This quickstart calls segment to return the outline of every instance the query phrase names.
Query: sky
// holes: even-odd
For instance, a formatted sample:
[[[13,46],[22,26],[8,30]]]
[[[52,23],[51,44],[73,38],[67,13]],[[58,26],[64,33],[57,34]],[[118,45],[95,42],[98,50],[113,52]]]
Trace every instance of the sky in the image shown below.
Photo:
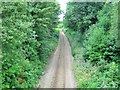
[[[63,21],[63,18],[66,11],[67,3],[66,5],[67,1],[68,0],[57,0],[60,5],[61,10],[65,12],[63,13],[60,15],[59,14],[60,21]]]

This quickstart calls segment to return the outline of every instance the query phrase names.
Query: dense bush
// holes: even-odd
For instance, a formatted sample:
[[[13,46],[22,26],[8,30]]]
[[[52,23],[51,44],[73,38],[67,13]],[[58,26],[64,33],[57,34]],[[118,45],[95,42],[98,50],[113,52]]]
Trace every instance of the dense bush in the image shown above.
[[[86,38],[84,42],[85,54],[84,58],[92,61],[90,62],[96,62],[102,60],[102,59],[108,62],[113,62],[111,61],[118,62],[117,53],[117,49],[118,49],[116,44],[117,40],[117,36],[116,32],[115,32],[111,29],[112,17],[111,19],[112,10],[108,12],[106,11],[110,10],[113,5],[108,3],[106,3],[103,9],[103,10],[100,11],[98,15],[98,23],[95,24],[91,26],[87,32],[86,31],[86,35],[85,39]]]
[[[45,61],[53,50],[54,50],[56,45],[58,36],[58,32],[55,29],[57,25],[58,21],[58,19],[56,18],[59,13],[59,6],[58,4],[54,2],[50,3],[40,2],[34,3],[36,2],[3,2],[2,5],[3,10],[2,11],[2,29],[1,38],[3,47],[2,48],[2,52],[3,56],[2,61],[2,88],[30,88],[34,87],[38,80],[40,75],[41,75],[47,61]],[[54,8],[52,8],[53,6],[54,4]]]
[[[81,34],[82,33],[77,31],[79,30],[73,28],[70,29],[66,32],[68,36],[71,43],[74,59],[76,64],[75,67],[75,75],[77,83],[77,86],[83,88],[118,88],[119,82],[118,68],[119,60],[118,58],[119,54],[119,47],[117,43],[118,41],[118,27],[117,29],[118,21],[118,3],[105,3],[104,7],[103,8],[99,8],[100,11],[96,12],[96,14],[94,11],[93,14],[95,13],[97,19],[96,23],[92,23],[92,24],[85,28],[84,37],[83,35],[84,40],[83,42],[83,46],[81,46],[81,38],[79,38]],[[69,13],[70,9],[69,8],[69,3],[68,5],[68,9],[67,9],[69,14],[71,15],[73,14]],[[83,75],[88,79],[86,79],[83,77],[81,77],[81,74],[85,74]],[[65,18],[64,22],[65,21],[69,21],[69,18]],[[85,25],[79,24],[81,28],[82,27]],[[75,21],[78,23],[81,21],[77,20]],[[76,16],[73,16],[73,18],[77,19]],[[71,5],[71,9],[75,7]],[[83,11],[81,11],[77,10],[81,13],[83,13]],[[77,36],[77,40],[75,42],[75,40]],[[89,8],[89,6],[91,5],[87,4]],[[74,33],[74,35],[70,35],[73,33]],[[92,6],[96,7],[95,5]],[[70,25],[69,23],[66,24]],[[83,70],[79,69],[82,68]],[[89,13],[88,17],[90,15]],[[87,66],[89,67],[84,67]],[[85,17],[87,17],[86,15]],[[83,60],[85,61],[82,61]]]
[[[36,31],[37,37],[36,39],[41,42],[41,47],[37,49],[39,53],[40,57],[40,58],[45,59],[46,59],[46,55],[47,57],[51,52],[52,49],[48,49],[50,48],[48,47],[53,48],[55,47],[54,44],[56,40],[57,37],[58,39],[58,32],[56,31],[55,30],[56,27],[59,22],[58,21],[58,14],[60,14],[60,10],[59,12],[60,7],[59,7],[58,3],[55,3],[49,2],[49,5],[48,2],[38,2],[40,3],[35,2],[33,3],[29,3],[30,7],[28,8],[32,8],[29,10],[31,10],[30,12],[32,16],[33,20],[32,19],[33,25],[33,30]],[[51,44],[48,44],[49,43]]]
[[[110,3],[106,3],[104,7],[98,14],[98,20],[97,24],[91,26],[87,33],[86,34],[86,40],[84,42],[84,49],[85,51],[83,56],[85,60],[90,60],[92,64],[97,64],[98,69],[96,73],[93,75],[91,80],[93,81],[92,84],[95,80],[97,84],[96,86],[99,87],[115,88],[118,87],[119,82],[118,71],[118,61],[119,63],[118,54],[119,54],[118,51],[119,49],[116,43],[117,43],[117,28],[114,27],[115,29],[113,30],[113,25],[115,24],[117,27],[117,22],[112,22],[117,20],[113,17],[117,17],[114,15],[113,14],[113,10],[116,10],[117,12],[117,4]],[[112,8],[114,9],[111,9]],[[116,14],[117,16],[117,13]]]

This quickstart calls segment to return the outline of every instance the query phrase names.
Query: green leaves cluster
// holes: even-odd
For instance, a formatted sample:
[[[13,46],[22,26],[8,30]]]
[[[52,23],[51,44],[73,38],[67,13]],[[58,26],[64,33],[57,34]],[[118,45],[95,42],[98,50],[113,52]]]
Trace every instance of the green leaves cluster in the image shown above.
[[[103,9],[99,12],[97,18],[98,16],[98,22],[90,27],[88,31],[86,32],[86,36],[84,42],[85,54],[84,58],[92,61],[90,62],[94,62],[94,63],[98,61],[103,60],[107,61],[108,63],[113,61],[117,63],[118,61],[117,54],[118,46],[116,44],[117,40],[117,36],[116,32],[115,32],[111,29],[112,17],[111,19],[112,14],[112,10],[108,12],[108,10],[110,10],[111,9],[113,5],[109,3],[106,3]]]
[[[86,11],[82,11],[78,6],[72,11],[74,12],[69,13],[74,7],[78,3],[71,3],[71,5],[68,3],[67,13],[66,13],[69,17],[71,14],[71,16],[74,20],[73,19],[66,17],[65,18],[64,22],[68,24],[65,25],[69,28],[67,32],[69,32],[68,36],[71,38],[73,38],[73,35],[70,37],[70,33],[75,33],[74,36],[74,38],[76,38],[77,35],[78,37],[77,42],[72,41],[73,39],[70,39],[72,45],[74,57],[75,61],[80,61],[80,64],[76,66],[75,65],[76,71],[75,69],[77,79],[78,87],[89,88],[118,88],[119,83],[118,66],[119,62],[119,58],[118,58],[120,53],[119,52],[120,48],[118,44],[118,3],[105,3],[103,7],[103,8],[96,6],[96,4],[88,3],[86,1],[85,5],[87,3],[87,5],[80,8],[85,8]],[[83,66],[80,65],[83,64],[81,60],[83,60],[87,63],[89,62],[91,65],[96,67],[96,69],[93,73],[90,69],[92,67],[86,68]],[[82,73],[90,72],[88,74],[89,78],[87,80],[77,75],[81,73],[79,68],[83,68]],[[93,23],[83,23],[83,22],[87,22],[85,18],[91,17],[91,15],[96,18],[94,18],[92,19]],[[92,12],[92,14],[88,11],[91,10],[91,8],[87,9],[87,7],[91,7],[91,4],[92,4],[95,10]],[[82,15],[79,13],[83,13],[86,12],[85,16],[80,17],[80,19],[76,16],[80,15],[78,16]],[[79,25],[80,29],[77,29],[77,27],[75,23],[74,25],[74,21],[75,20],[78,25]],[[84,33],[79,31],[83,30],[82,26],[83,28],[84,26]],[[72,21],[73,21],[73,27],[68,27],[72,25]],[[70,25],[69,20],[72,20],[71,23]],[[81,38],[84,41],[82,42],[81,42]],[[91,19],[88,19],[88,21],[91,21]],[[76,11],[74,10],[79,9]],[[87,12],[89,12],[88,15]],[[78,20],[82,19],[81,20],[81,21]],[[82,21],[83,24],[81,24]],[[79,37],[78,35],[79,32]]]
[[[95,24],[97,21],[97,16],[96,18],[97,13],[102,7],[104,3],[100,2],[102,3],[96,2],[69,2],[67,5],[67,9],[64,19],[65,17],[64,22],[64,26],[75,31],[81,31],[79,32],[83,33],[88,29],[90,25]]]
[[[55,48],[58,37],[58,33],[55,29],[58,23],[58,19],[57,16],[60,12],[60,8],[58,4],[55,2],[48,3],[46,2],[3,2],[2,5],[3,10],[2,11],[2,31],[1,35],[2,45],[2,56],[3,54],[2,63],[2,88],[33,88],[37,82],[45,66],[46,60],[50,54]]]
[[[90,27],[88,31],[86,33],[86,38],[84,42],[84,52],[83,56],[85,60],[90,60],[92,64],[96,64],[98,66],[98,70],[92,77],[93,83],[96,80],[96,83],[99,83],[95,86],[100,87],[104,87],[117,88],[118,86],[119,80],[118,71],[118,67],[119,57],[118,59],[119,51],[119,46],[117,44],[117,32],[118,28],[116,27],[115,26],[113,31],[113,25],[116,25],[117,27],[117,23],[115,18],[117,14],[115,16],[114,12],[113,14],[114,10],[117,12],[117,8],[118,3],[112,4],[114,3],[106,3],[103,8],[98,14],[97,16],[98,18],[98,22]],[[96,77],[97,79],[95,79]]]

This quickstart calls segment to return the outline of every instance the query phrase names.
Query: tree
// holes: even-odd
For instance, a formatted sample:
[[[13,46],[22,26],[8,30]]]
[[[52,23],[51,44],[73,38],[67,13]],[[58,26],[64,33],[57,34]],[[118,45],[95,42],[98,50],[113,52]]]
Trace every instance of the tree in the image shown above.
[[[55,2],[48,3],[44,2],[24,2],[20,1],[18,2],[3,2],[2,5],[3,10],[2,11],[2,28],[1,39],[3,47],[2,50],[3,57],[2,64],[2,88],[33,88],[39,79],[40,74],[41,75],[47,61],[48,60],[46,60],[56,45],[58,37],[58,32],[54,31],[55,27],[57,27],[58,21],[57,15],[59,14],[59,5]]]
[[[96,16],[98,11],[101,9],[104,4],[105,3],[100,2],[102,3],[98,2],[69,2],[67,5],[67,10],[65,15],[64,20],[65,27],[69,28],[75,31],[81,31],[79,32],[83,34],[87,29],[88,29],[90,25],[94,24],[98,21]]]

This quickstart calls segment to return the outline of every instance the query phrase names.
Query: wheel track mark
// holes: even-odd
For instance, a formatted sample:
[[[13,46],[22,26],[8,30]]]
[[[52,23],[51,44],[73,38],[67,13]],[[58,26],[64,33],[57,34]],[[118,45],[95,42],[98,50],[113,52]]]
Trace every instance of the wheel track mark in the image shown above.
[[[65,69],[64,71],[65,67],[64,56],[65,58],[64,54],[64,50],[63,52],[64,48],[64,42],[65,44],[64,39],[64,37],[61,35],[60,39],[61,37],[61,43],[60,47],[59,58],[57,59],[59,59],[57,63],[57,67],[58,66],[56,70],[56,73],[54,74],[56,74],[54,83],[53,87],[58,88],[63,87],[65,87]],[[63,56],[63,57],[62,58],[62,56]],[[58,87],[58,86],[59,86],[60,87]]]
[[[71,66],[72,62],[70,48],[70,46],[66,36],[65,36],[63,32],[60,32],[60,34],[59,43],[56,51],[57,51],[53,57],[48,69],[48,72],[43,79],[42,83],[43,82],[44,82],[42,88],[75,88],[75,86],[73,82],[74,82],[72,70],[72,64]]]

